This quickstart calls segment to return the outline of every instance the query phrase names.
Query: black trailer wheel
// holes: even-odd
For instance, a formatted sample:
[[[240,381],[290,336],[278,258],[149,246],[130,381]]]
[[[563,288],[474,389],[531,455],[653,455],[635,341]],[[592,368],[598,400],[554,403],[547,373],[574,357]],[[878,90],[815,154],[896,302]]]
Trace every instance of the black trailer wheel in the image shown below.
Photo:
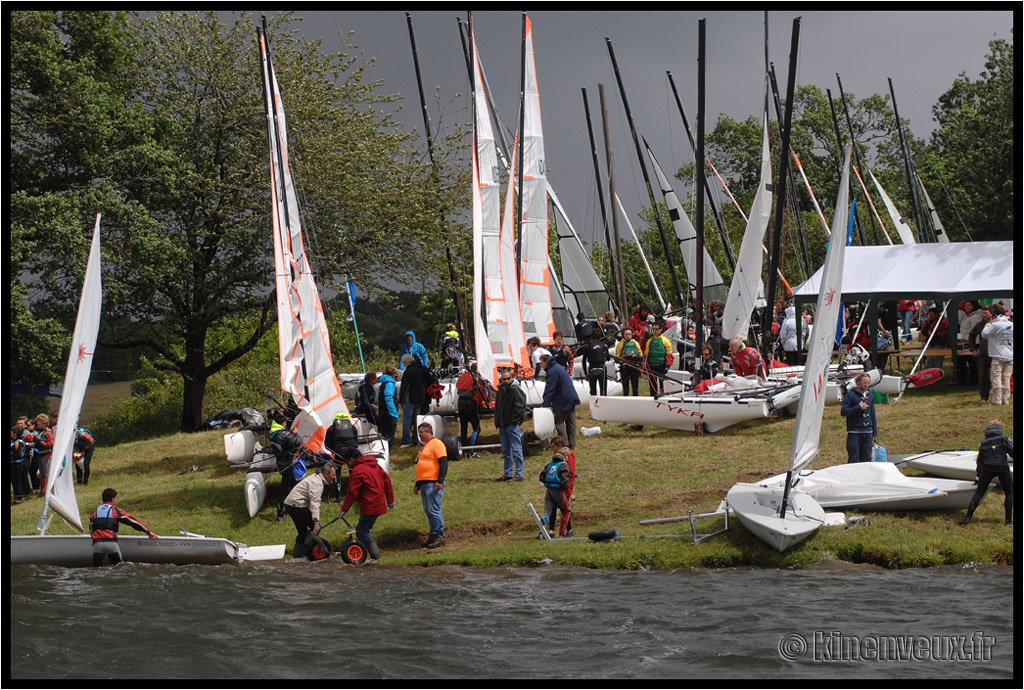
[[[446,448],[448,461],[450,462],[460,460],[462,457],[462,451],[461,440],[458,434],[452,433],[444,436],[442,440]]]
[[[329,557],[331,552],[330,544],[320,536],[309,533],[306,538],[304,548],[307,559],[311,561],[320,561]]]

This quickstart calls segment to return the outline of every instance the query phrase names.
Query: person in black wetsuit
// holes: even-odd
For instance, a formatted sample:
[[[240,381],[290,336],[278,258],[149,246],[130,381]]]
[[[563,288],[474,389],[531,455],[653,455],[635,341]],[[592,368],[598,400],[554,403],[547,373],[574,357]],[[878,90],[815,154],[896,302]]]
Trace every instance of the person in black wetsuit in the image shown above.
[[[1013,481],[1007,458],[1014,458],[1012,440],[1004,435],[1000,420],[992,420],[985,430],[985,436],[978,450],[977,465],[977,489],[969,505],[966,516],[959,523],[963,525],[969,524],[975,511],[982,501],[992,480],[998,478],[1005,494],[1004,506],[1006,526],[1012,524]]]
[[[607,395],[607,377],[606,364],[610,356],[609,348],[601,339],[601,332],[597,329],[593,329],[588,343],[580,352],[583,363],[583,370],[589,381],[590,395],[594,396],[598,394],[598,390],[602,396]]]

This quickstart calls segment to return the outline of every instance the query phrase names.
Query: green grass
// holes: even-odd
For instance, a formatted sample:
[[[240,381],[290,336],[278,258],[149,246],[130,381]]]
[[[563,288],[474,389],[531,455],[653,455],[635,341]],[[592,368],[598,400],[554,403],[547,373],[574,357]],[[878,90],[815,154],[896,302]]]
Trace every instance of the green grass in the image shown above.
[[[496,482],[503,469],[498,452],[451,464],[443,507],[448,535],[446,547],[428,552],[418,547],[428,528],[418,497],[412,496],[414,450],[393,450],[391,476],[396,490],[396,508],[379,520],[374,532],[388,564],[415,565],[460,564],[479,567],[535,564],[546,559],[566,565],[618,569],[759,566],[779,567],[806,566],[834,560],[897,568],[969,563],[1013,564],[1013,529],[1003,525],[1003,493],[998,487],[990,493],[967,528],[957,524],[962,512],[866,513],[869,524],[821,529],[813,538],[782,555],[774,552],[733,520],[730,531],[700,545],[690,545],[688,522],[641,526],[640,520],[714,510],[734,482],[760,479],[784,471],[794,424],[793,417],[750,422],[698,438],[693,433],[645,427],[641,432],[593,421],[581,407],[579,426],[602,425],[600,436],[578,437],[576,495],[573,518],[576,536],[611,527],[623,533],[620,542],[539,542],[527,502],[542,510],[545,490],[536,478],[549,456],[535,446],[526,460],[526,482]],[[250,521],[243,500],[244,473],[227,467],[221,431],[168,436],[96,449],[89,486],[77,493],[84,521],[99,502],[100,491],[110,485],[120,491],[119,505],[161,534],[176,534],[180,530],[230,538],[253,545],[294,542],[292,522],[275,522],[273,509],[265,509]],[[991,417],[1001,417],[1008,436],[1013,437],[1013,408],[980,405],[974,388],[950,386],[945,380],[927,388],[908,392],[900,403],[877,406],[881,442],[893,454],[952,447],[976,448]],[[845,427],[837,406],[827,406],[823,419],[820,456],[811,468],[845,463]],[[43,501],[36,499],[11,507],[11,534],[33,534]],[[345,528],[339,521],[323,533],[329,541],[341,542]],[[485,418],[480,443],[497,443],[497,433]],[[702,533],[720,529],[722,519],[709,519],[697,527]],[[339,506],[325,501],[324,522],[335,516]],[[69,526],[53,522],[51,533],[71,532]],[[177,474],[195,465],[202,471]],[[278,479],[271,479],[272,498]],[[676,533],[687,538],[663,538]]]

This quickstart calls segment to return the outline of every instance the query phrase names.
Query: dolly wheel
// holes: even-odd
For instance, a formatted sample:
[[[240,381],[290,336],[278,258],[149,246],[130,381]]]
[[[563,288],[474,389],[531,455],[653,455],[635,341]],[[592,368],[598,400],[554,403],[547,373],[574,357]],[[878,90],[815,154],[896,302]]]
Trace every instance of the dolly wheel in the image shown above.
[[[363,564],[367,558],[367,551],[364,545],[360,542],[356,540],[350,540],[344,543],[340,549],[343,560],[349,564]]]

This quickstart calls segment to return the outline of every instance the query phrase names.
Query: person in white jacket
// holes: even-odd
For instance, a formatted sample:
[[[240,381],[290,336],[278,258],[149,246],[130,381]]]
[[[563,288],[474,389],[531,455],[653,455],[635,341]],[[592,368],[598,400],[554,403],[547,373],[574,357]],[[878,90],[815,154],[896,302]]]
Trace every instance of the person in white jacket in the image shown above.
[[[797,348],[797,335],[798,321],[794,305],[785,309],[785,319],[781,325],[779,337],[783,348],[786,363],[792,366],[800,365],[800,353]],[[801,318],[799,322],[802,331],[800,342],[806,346],[808,334],[808,328],[806,322]]]
[[[982,329],[982,337],[987,340],[989,355],[991,359],[990,372],[992,387],[991,398],[992,404],[1009,404],[1010,384],[1013,368],[1013,322],[1006,317],[1002,307],[995,306],[997,316]]]

